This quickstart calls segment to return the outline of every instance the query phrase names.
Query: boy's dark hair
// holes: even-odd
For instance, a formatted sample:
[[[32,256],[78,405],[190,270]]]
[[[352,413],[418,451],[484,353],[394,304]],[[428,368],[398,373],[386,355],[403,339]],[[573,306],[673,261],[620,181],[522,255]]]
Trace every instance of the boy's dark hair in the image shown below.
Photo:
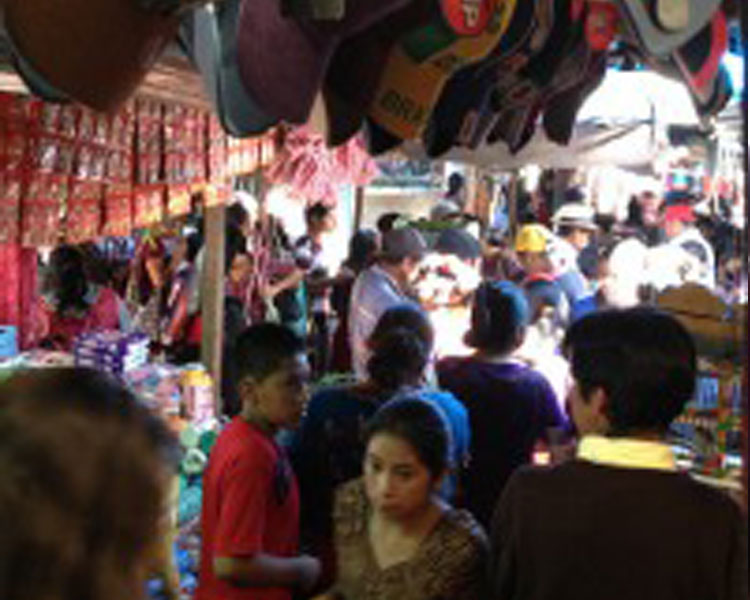
[[[387,403],[377,411],[368,424],[365,433],[366,446],[377,434],[385,434],[400,438],[410,444],[421,461],[435,478],[440,477],[448,466],[448,434],[444,421],[433,406],[416,396],[405,396]]]
[[[575,322],[567,332],[563,346],[571,361],[573,375],[580,387],[584,400],[597,388],[602,388],[607,396],[606,408],[612,434],[619,435],[634,431],[666,431],[672,421],[680,415],[693,394],[696,375],[696,353],[694,343],[686,329],[672,316],[654,309],[640,307],[631,309],[606,311],[590,315]]]
[[[504,354],[512,350],[516,344],[519,332],[525,329],[529,322],[530,316],[530,307],[523,290],[511,282],[506,281],[500,282],[485,282],[478,287],[475,293],[472,309],[471,322],[471,329],[467,335],[465,341],[474,348],[499,354]]]
[[[316,221],[320,221],[326,218],[331,212],[331,208],[323,203],[322,202],[318,202],[306,208],[305,213],[305,219],[308,224]]]
[[[283,361],[294,357],[305,352],[305,346],[303,340],[290,329],[284,325],[273,323],[263,323],[251,326],[241,333],[235,345],[234,357],[238,382],[249,376],[260,382],[279,370]]]

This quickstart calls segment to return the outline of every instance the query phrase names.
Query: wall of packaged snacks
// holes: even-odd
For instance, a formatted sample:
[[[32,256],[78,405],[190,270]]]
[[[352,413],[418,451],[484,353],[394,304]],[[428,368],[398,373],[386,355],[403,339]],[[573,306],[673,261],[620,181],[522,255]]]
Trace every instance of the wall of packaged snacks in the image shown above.
[[[215,118],[205,111],[191,107],[144,98],[135,99],[114,115],[98,114],[76,105],[53,104],[21,95],[1,93],[0,101],[0,243],[19,243],[25,247],[51,246],[63,241],[77,243],[100,236],[126,236],[135,228],[149,227],[168,217],[182,216],[191,210],[191,194],[211,184],[215,188],[207,197],[209,203],[224,202],[227,194],[227,182],[230,177],[251,172],[270,163],[275,156],[278,137],[275,133],[257,139],[235,140],[225,135]]]

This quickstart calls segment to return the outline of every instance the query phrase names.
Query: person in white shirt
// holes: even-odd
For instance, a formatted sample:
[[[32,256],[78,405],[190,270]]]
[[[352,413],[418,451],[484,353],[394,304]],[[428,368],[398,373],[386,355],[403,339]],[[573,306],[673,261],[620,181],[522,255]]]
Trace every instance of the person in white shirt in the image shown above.
[[[588,246],[594,233],[598,228],[594,221],[594,212],[592,208],[580,202],[566,204],[560,207],[553,217],[553,224],[557,237],[555,241],[552,259],[555,264],[558,282],[565,293],[569,305],[572,306],[588,292],[589,284],[578,265],[578,258],[581,251]]]
[[[383,235],[381,252],[376,264],[362,272],[356,280],[352,290],[349,318],[349,333],[352,356],[352,367],[357,380],[364,380],[368,376],[366,367],[369,356],[367,342],[380,316],[388,309],[409,300],[410,283],[427,251],[427,245],[423,237],[416,229],[406,227],[392,230]]]

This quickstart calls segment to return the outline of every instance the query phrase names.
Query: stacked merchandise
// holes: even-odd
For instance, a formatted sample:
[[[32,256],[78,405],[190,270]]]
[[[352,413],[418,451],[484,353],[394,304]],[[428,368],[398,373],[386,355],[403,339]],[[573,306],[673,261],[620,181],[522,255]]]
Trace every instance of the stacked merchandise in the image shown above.
[[[182,454],[178,475],[179,491],[175,507],[177,532],[175,552],[175,563],[180,575],[180,592],[189,599],[196,588],[200,548],[199,522],[202,499],[202,475],[208,460],[209,454],[217,438],[219,427],[215,412],[215,399],[213,393],[213,380],[202,365],[188,365],[181,367],[165,364],[150,363],[125,375],[125,382],[150,409],[164,418],[178,435]],[[159,597],[160,582],[155,582],[149,587],[152,597]]]
[[[148,227],[162,221],[164,212],[164,203],[165,187],[163,183],[164,162],[163,129],[163,107],[160,103],[149,100],[137,100],[136,105],[136,146],[138,159],[136,165],[135,185],[133,193],[133,211],[135,227]]]
[[[18,241],[20,234],[20,215],[22,191],[23,167],[23,158],[25,154],[26,138],[25,131],[26,121],[24,113],[25,104],[19,102],[19,97],[5,94],[0,96],[0,224],[0,244],[12,244]]]
[[[133,217],[131,201],[134,169],[133,148],[133,142],[136,122],[133,103],[129,103],[112,117],[110,125],[110,152],[106,169],[104,199],[104,221],[102,233],[109,236],[128,236],[133,228]]]
[[[108,372],[118,377],[122,377],[125,373],[143,366],[148,362],[149,354],[149,340],[146,335],[139,333],[128,334],[115,331],[103,331],[81,335],[77,338],[74,347],[74,359],[77,366],[89,367]]]
[[[181,216],[189,213],[191,209],[191,185],[207,181],[206,140],[207,121],[205,112],[175,104],[165,106],[164,121],[165,178],[168,188],[167,208],[170,216]]]
[[[742,392],[741,377],[738,370],[725,367],[717,368],[703,369],[697,381],[695,396],[682,415],[673,425],[673,432],[682,443],[676,447],[677,454],[681,457],[683,466],[697,476],[711,478],[712,482],[724,487],[741,489],[739,482],[742,465]]]

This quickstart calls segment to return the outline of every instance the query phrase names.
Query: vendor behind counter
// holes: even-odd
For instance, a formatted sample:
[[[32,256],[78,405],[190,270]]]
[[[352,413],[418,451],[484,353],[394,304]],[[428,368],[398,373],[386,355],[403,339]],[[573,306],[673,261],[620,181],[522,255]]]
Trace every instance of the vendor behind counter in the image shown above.
[[[38,338],[41,346],[67,351],[71,350],[74,339],[81,334],[105,330],[129,331],[131,327],[131,319],[124,302],[112,288],[93,284],[87,278],[83,253],[77,246],[63,245],[55,249],[51,254],[49,266],[38,308],[39,323]]]

